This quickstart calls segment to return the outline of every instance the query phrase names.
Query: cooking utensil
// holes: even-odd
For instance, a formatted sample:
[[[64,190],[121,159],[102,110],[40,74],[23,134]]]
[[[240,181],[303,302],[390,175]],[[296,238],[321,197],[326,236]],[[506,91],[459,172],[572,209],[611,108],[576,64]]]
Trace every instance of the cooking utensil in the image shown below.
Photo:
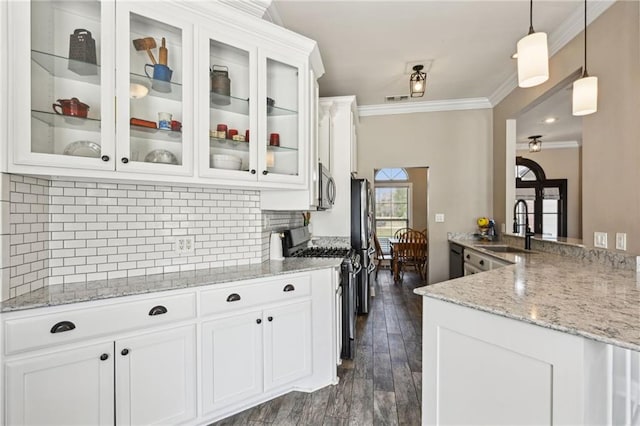
[[[97,74],[97,67],[91,65],[97,65],[96,54],[96,46],[95,41],[92,37],[91,32],[85,29],[75,29],[72,35],[70,35],[69,48],[69,58],[68,69],[69,69],[81,75],[93,75]]]
[[[214,65],[210,71],[211,85],[211,90],[212,94],[211,99],[215,104],[222,105],[228,105],[232,102],[229,98],[230,94],[230,80],[227,66]],[[220,96],[214,96],[216,95],[222,95]]]
[[[157,126],[156,122],[135,118],[131,118],[130,121],[130,125],[145,127],[154,129],[158,127]]]
[[[156,43],[154,38],[150,37],[145,37],[147,38],[135,39],[133,40],[133,44],[136,50],[139,51],[145,50],[147,52],[150,59],[154,65],[158,63],[150,49],[156,48]]]
[[[168,50],[166,47],[166,40],[163,36],[160,49],[159,50],[159,57],[158,61],[160,64],[167,65],[168,63]]]

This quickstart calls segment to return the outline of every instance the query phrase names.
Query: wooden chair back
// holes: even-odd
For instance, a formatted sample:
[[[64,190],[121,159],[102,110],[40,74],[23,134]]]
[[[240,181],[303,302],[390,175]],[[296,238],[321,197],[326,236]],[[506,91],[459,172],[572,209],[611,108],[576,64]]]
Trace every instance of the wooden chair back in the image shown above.
[[[403,228],[396,230],[396,232],[394,234],[394,238],[395,238],[399,239],[403,234],[409,231],[411,231],[414,229],[406,227],[408,228]]]

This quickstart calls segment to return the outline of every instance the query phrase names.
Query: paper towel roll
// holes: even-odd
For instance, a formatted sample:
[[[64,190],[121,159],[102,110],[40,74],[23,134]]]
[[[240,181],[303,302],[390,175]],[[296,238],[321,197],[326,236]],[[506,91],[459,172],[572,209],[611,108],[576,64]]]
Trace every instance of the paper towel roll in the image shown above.
[[[280,233],[272,233],[270,240],[270,260],[280,260],[278,261],[284,260],[282,246],[282,239]]]

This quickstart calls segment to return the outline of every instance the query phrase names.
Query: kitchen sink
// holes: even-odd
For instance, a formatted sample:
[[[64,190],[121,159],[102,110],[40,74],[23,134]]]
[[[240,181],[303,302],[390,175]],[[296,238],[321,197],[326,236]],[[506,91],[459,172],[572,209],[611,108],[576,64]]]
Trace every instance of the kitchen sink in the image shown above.
[[[531,251],[504,245],[476,245],[475,247],[481,248],[487,250],[495,252],[510,253],[531,253]]]

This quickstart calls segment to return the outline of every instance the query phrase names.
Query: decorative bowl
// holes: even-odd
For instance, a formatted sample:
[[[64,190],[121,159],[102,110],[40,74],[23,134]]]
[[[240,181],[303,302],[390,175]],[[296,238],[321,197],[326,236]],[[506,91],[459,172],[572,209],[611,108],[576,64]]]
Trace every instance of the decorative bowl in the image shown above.
[[[240,170],[241,168],[242,162],[241,158],[232,155],[212,154],[210,161],[211,167],[215,168],[233,170]]]
[[[152,151],[146,155],[144,160],[145,162],[158,163],[178,165],[178,161],[175,155],[171,151],[161,149],[157,149]]]

